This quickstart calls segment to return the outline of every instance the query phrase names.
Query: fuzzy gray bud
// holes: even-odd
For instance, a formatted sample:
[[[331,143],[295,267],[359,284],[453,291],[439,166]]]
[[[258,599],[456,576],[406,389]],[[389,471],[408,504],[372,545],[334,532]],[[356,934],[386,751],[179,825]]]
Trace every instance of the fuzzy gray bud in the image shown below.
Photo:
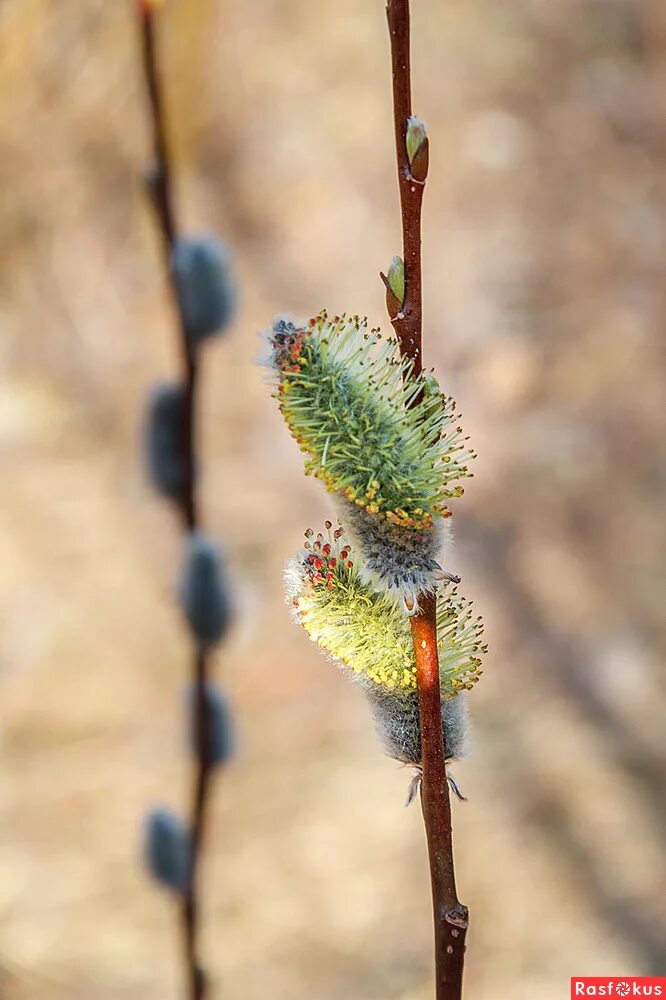
[[[230,268],[229,251],[225,244],[214,236],[203,235],[178,239],[172,251],[172,265],[182,317],[190,342],[194,345],[224,330],[230,322],[235,310],[235,288]]]
[[[206,745],[206,761],[212,766],[221,765],[233,757],[235,750],[235,731],[231,708],[225,693],[211,684],[206,684],[204,691],[204,732],[207,736]],[[190,713],[190,745],[193,752],[197,753],[198,745],[199,706],[196,689],[191,689],[188,698],[188,706]]]
[[[146,819],[144,852],[146,865],[151,875],[161,884],[172,891],[181,892],[185,889],[189,875],[190,857],[190,839],[184,824],[173,811],[167,808],[159,808],[152,811]]]
[[[184,457],[184,428],[186,399],[184,387],[176,383],[162,383],[154,388],[148,402],[145,435],[146,460],[150,479],[156,489],[162,494],[172,499],[181,499],[186,488],[187,472]]]
[[[209,647],[216,644],[226,632],[231,620],[231,608],[225,575],[217,547],[200,533],[193,533],[188,540],[187,551],[179,589],[179,596],[183,610],[194,635],[202,646]]]
[[[416,691],[405,692],[387,691],[376,685],[369,686],[363,685],[374,715],[378,733],[389,756],[406,764],[420,765],[422,755],[418,695]],[[450,698],[441,698],[441,717],[444,754],[447,761],[458,759],[463,755],[466,724],[466,707],[463,694]]]
[[[409,606],[418,607],[419,595],[433,591],[436,586],[437,574],[441,572],[438,560],[442,548],[450,543],[451,528],[447,520],[439,519],[432,527],[419,530],[407,530],[395,525],[387,519],[381,519],[346,499],[340,498],[337,504],[348,535],[364,558],[359,561],[359,572],[364,580],[372,586],[385,591],[395,598],[402,598]]]

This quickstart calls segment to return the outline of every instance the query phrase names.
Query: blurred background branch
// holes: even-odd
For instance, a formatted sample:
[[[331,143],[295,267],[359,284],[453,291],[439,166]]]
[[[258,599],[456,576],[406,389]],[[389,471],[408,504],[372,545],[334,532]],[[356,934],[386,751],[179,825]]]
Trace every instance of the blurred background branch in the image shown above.
[[[209,236],[186,239],[180,233],[176,215],[157,36],[160,3],[150,0],[136,0],[141,40],[141,51],[153,137],[153,159],[144,177],[163,241],[166,276],[179,326],[179,343],[182,365],[180,380],[172,385],[158,387],[148,415],[148,465],[155,487],[176,504],[187,537],[183,572],[179,596],[191,631],[191,690],[187,706],[191,747],[196,759],[188,821],[182,833],[177,819],[162,810],[150,816],[147,837],[147,860],[153,876],[177,892],[182,912],[183,950],[189,1000],[201,1000],[208,993],[208,978],[201,960],[201,868],[212,776],[216,766],[225,763],[231,750],[230,717],[224,699],[211,685],[211,649],[224,636],[229,624],[229,599],[216,548],[203,537],[198,498],[201,465],[197,445],[197,415],[202,343],[227,327],[234,307],[234,296],[226,260],[226,250]]]

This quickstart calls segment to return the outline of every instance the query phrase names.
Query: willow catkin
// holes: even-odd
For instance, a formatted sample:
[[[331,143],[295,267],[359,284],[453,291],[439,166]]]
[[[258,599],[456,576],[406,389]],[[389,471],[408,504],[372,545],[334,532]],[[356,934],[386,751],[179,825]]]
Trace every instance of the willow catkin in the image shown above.
[[[365,578],[393,597],[402,598],[408,607],[415,608],[420,594],[434,590],[444,572],[438,560],[448,536],[444,520],[450,515],[445,501],[462,494],[461,479],[470,475],[467,464],[473,456],[460,429],[455,403],[441,392],[435,378],[430,372],[413,376],[413,362],[400,356],[396,339],[385,339],[358,317],[335,316],[330,320],[325,311],[304,325],[280,318],[268,335],[271,350],[269,363],[274,372],[279,407],[292,434],[307,456],[306,471],[318,477],[336,498],[342,516],[362,552],[361,571]]]
[[[391,756],[406,763],[419,764],[421,754],[415,657],[408,615],[387,595],[365,582],[358,570],[353,547],[346,541],[344,529],[327,522],[323,533],[306,532],[305,546],[288,564],[285,574],[287,592],[295,619],[304,627],[310,638],[359,681],[369,699],[383,743]],[[482,620],[473,615],[470,602],[459,595],[456,587],[448,583],[438,589],[437,628],[443,732],[447,756],[458,757],[462,750],[464,731],[464,713],[459,695],[473,687],[480,675],[481,655],[486,650],[482,640]]]

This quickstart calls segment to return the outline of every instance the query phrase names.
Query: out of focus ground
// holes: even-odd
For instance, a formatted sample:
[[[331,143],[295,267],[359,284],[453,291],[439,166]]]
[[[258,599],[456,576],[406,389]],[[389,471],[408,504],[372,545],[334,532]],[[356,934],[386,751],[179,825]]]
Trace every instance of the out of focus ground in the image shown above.
[[[467,991],[468,1000],[557,1000],[573,974],[665,973],[664,873],[664,390],[666,106],[666,14],[661,0],[466,0],[414,3],[414,107],[429,124],[432,154],[424,240],[427,356],[460,404],[479,457],[465,500],[456,504],[457,549],[452,561],[486,619],[491,652],[473,703],[473,753],[455,772],[470,801],[454,808],[460,891],[472,912]],[[181,995],[175,918],[170,901],[148,884],[139,863],[139,833],[145,809],[155,801],[183,805],[189,764],[181,736],[187,647],[172,597],[180,550],[177,524],[144,483],[138,445],[144,398],[151,382],[174,371],[176,361],[156,237],[138,181],[148,143],[131,3],[6,0],[0,6],[0,310],[2,385],[0,400],[0,996],[8,1000],[173,1000]],[[325,495],[308,479],[252,359],[261,351],[256,334],[279,310],[308,314],[325,305],[385,322],[379,271],[399,249],[386,33],[382,0],[228,2],[169,0],[164,44],[182,218],[190,228],[216,229],[234,245],[243,303],[231,335],[207,349],[202,412],[206,526],[225,545],[236,588],[239,621],[216,665],[237,707],[239,758],[219,782],[212,815],[205,887],[207,957],[226,1000],[425,1000],[432,995],[428,878],[419,808],[403,809],[409,775],[382,756],[359,696],[290,623],[281,598],[280,569],[308,525],[317,526],[329,512]]]

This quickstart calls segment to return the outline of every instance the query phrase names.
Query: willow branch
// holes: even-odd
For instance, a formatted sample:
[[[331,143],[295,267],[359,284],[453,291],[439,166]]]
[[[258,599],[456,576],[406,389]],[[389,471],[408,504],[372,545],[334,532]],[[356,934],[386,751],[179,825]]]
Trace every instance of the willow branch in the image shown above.
[[[198,365],[196,349],[192,344],[179,303],[171,264],[172,252],[178,236],[164,112],[163,90],[158,66],[155,10],[148,0],[137,0],[141,34],[141,49],[152,127],[153,160],[146,177],[146,182],[162,237],[165,265],[179,326],[179,345],[182,361],[184,396],[184,410],[180,445],[185,482],[178,508],[184,528],[189,534],[200,527],[196,483],[196,440],[195,409],[198,381]],[[192,659],[192,674],[194,687],[195,747],[196,762],[190,813],[191,863],[181,905],[184,955],[190,1000],[203,1000],[206,993],[206,979],[199,957],[199,896],[197,885],[205,827],[206,814],[211,772],[209,726],[206,698],[208,672],[208,653],[194,640]]]
[[[468,911],[457,897],[453,853],[451,808],[442,738],[440,689],[436,618],[436,598],[435,594],[422,597],[419,611],[410,618],[417,670],[422,756],[421,798],[429,857],[434,916],[436,1000],[461,1000]],[[403,355],[413,360],[413,375],[422,370],[422,305],[421,210],[428,165],[427,138],[418,160],[409,161],[407,149],[407,128],[411,113],[410,28],[409,0],[387,0],[387,16],[391,43],[394,125],[402,226],[405,290],[403,302],[399,303],[387,288],[387,307]]]
[[[399,340],[401,352],[414,360],[413,374],[417,375],[422,370],[422,279],[421,256],[421,216],[425,179],[425,175],[417,180],[412,174],[407,153],[406,137],[408,121],[411,115],[410,18],[408,0],[388,0],[387,13],[391,43],[394,119],[394,127],[402,226],[403,254],[405,269],[405,295],[403,305],[394,309],[387,303],[391,320]]]

